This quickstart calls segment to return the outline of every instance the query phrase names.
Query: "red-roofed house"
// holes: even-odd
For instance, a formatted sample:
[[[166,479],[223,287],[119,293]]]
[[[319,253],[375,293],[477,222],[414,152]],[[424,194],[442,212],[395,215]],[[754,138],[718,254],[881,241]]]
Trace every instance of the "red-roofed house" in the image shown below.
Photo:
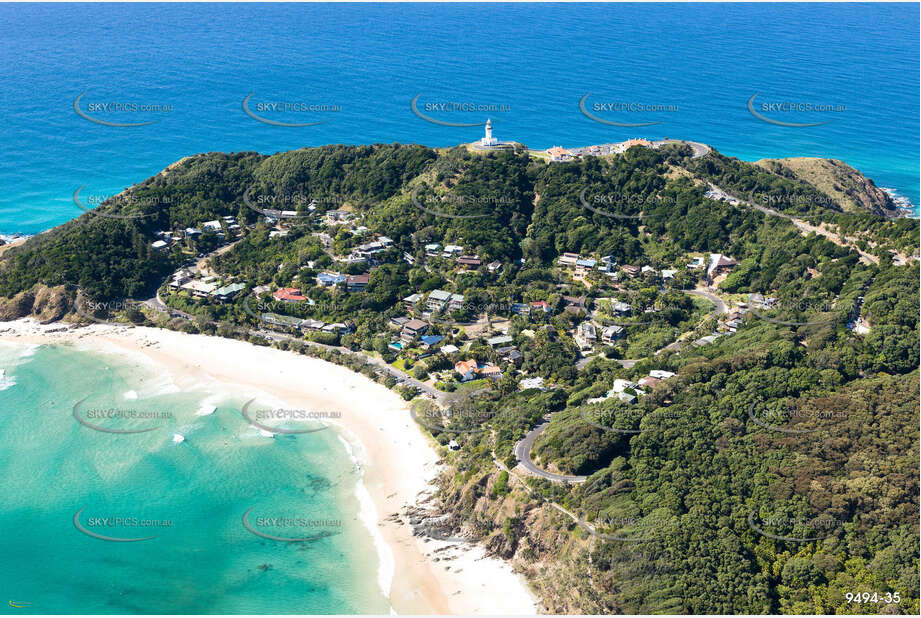
[[[548,149],[547,151],[550,157],[551,161],[565,161],[573,159],[573,155],[569,150],[565,149],[560,146],[555,146]]]
[[[461,375],[464,382],[474,379],[477,369],[477,361],[473,359],[466,361],[460,361],[455,364],[455,371]]]
[[[307,297],[303,295],[299,289],[293,288],[279,288],[273,295],[275,299],[284,302],[299,302],[306,301]]]

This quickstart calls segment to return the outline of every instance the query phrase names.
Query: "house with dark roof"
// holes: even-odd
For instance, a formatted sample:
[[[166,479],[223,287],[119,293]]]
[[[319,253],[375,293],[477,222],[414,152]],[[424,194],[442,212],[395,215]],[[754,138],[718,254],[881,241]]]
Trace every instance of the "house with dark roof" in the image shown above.
[[[366,274],[362,274],[360,275],[356,275],[348,276],[346,280],[346,292],[362,292],[367,289],[369,282],[370,275]]]
[[[475,268],[482,265],[482,260],[475,256],[462,255],[458,257],[456,261],[459,265],[471,267]]]
[[[405,343],[410,343],[418,337],[425,334],[428,329],[428,324],[422,320],[416,319],[411,319],[403,325],[403,329],[401,333],[401,340]]]
[[[709,261],[706,273],[708,281],[715,277],[728,272],[738,263],[730,257],[720,254],[710,254]]]
[[[527,317],[530,315],[531,308],[528,304],[520,303],[513,303],[510,307],[510,311],[515,314],[520,316]]]
[[[509,362],[517,366],[520,366],[523,360],[523,354],[514,346],[499,347],[496,351],[500,358],[504,361]]]
[[[584,296],[578,297],[564,296],[563,299],[565,303],[565,311],[570,312],[586,311],[586,297]]]

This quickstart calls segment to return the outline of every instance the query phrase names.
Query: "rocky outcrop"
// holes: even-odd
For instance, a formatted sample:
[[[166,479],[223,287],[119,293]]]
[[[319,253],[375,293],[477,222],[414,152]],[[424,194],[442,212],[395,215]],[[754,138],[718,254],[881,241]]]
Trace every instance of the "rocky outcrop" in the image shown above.
[[[17,294],[11,298],[0,298],[0,321],[9,321],[32,316],[44,324],[60,320],[68,313],[72,304],[70,295],[66,290],[65,286],[48,287],[38,284],[31,289]]]
[[[459,523],[469,537],[484,546],[489,554],[510,562],[517,572],[522,573],[541,601],[541,613],[562,614],[609,613],[612,609],[594,588],[591,571],[591,538],[577,528],[573,522],[542,500],[535,501],[516,481],[509,480],[510,492],[498,494],[493,490],[499,474],[494,470],[485,470],[465,475],[454,470],[445,472],[439,479],[439,511],[453,514],[452,520]]]
[[[899,212],[890,196],[857,170],[839,160],[805,157],[779,159],[761,159],[754,164],[780,175],[801,180],[808,183],[837,202],[847,212],[868,212],[881,216],[898,216]]]

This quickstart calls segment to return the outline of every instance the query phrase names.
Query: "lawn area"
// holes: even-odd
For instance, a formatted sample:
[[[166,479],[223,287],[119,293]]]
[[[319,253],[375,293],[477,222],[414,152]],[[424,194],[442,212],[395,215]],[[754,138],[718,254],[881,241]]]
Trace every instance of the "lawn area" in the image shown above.
[[[407,359],[401,357],[392,363],[391,366],[401,371],[408,372],[412,368],[406,366]]]
[[[698,322],[715,309],[715,304],[708,300],[708,299],[697,296],[692,296],[691,298],[694,305],[694,309],[688,321],[695,325]]]
[[[483,378],[464,383],[459,385],[456,392],[461,392],[469,390],[476,390],[480,389],[489,384],[493,382],[491,378]]]

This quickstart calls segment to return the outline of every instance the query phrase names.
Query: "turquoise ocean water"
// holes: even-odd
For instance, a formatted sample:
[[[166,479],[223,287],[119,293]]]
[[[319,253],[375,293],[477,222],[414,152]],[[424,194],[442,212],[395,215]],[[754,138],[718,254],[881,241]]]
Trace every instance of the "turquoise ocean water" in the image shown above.
[[[919,4],[643,4],[264,5],[240,4],[34,4],[0,5],[0,60],[5,82],[0,91],[0,233],[36,233],[82,213],[71,199],[76,188],[86,185],[81,195],[102,198],[150,176],[181,157],[197,152],[254,150],[266,153],[330,143],[411,142],[443,147],[481,137],[482,127],[454,127],[424,121],[409,110],[411,101],[436,121],[477,124],[492,116],[496,135],[538,148],[595,144],[642,136],[692,139],[712,144],[723,153],[752,161],[763,157],[814,156],[840,158],[918,205],[919,201]],[[754,95],[756,111],[781,122],[826,123],[815,127],[786,127],[758,120],[746,107]],[[587,110],[606,120],[652,126],[624,127],[595,122],[579,112],[579,100],[588,93]],[[296,128],[266,124],[243,113],[242,102],[248,95],[252,113],[276,122],[321,124]],[[77,108],[99,121],[155,124],[116,128],[91,122],[74,112],[74,101],[83,93]],[[819,106],[833,111],[765,111],[780,103]],[[124,105],[122,112],[92,111],[105,104]],[[298,110],[307,105],[327,105],[336,111]],[[130,111],[130,106],[159,106],[156,111]],[[271,111],[273,103],[288,103],[288,111]]]
[[[163,378],[120,357],[101,356],[61,346],[31,347],[0,345],[0,494],[4,503],[0,513],[0,586],[11,601],[30,604],[15,613],[388,613],[389,607],[378,586],[376,550],[370,533],[357,518],[359,507],[355,492],[359,474],[334,430],[276,438],[263,436],[242,418],[239,401],[225,399],[223,393],[173,392]],[[157,428],[145,433],[120,435],[92,430],[73,419],[73,404],[88,396],[78,411],[82,417],[102,427],[124,429]],[[94,411],[115,409],[157,414],[156,419],[92,418]],[[101,540],[78,530],[73,519],[79,510],[78,523],[92,533],[123,539],[156,536],[146,541],[120,542]],[[242,516],[251,509],[247,522],[258,532],[285,538],[321,538],[302,542],[277,541],[256,535],[243,526]],[[216,404],[212,415],[196,416],[196,411]],[[185,442],[173,442],[175,432],[185,436]]]

